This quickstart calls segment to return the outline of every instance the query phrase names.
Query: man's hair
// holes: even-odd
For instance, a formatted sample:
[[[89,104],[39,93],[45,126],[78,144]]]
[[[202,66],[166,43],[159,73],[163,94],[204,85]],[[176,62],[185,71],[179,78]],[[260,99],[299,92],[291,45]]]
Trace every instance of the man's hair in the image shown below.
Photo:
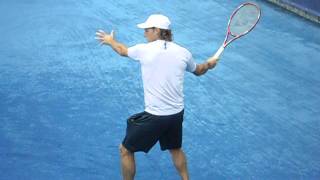
[[[159,39],[160,38],[162,40],[168,41],[172,41],[173,40],[173,36],[171,30],[164,29],[160,29]]]

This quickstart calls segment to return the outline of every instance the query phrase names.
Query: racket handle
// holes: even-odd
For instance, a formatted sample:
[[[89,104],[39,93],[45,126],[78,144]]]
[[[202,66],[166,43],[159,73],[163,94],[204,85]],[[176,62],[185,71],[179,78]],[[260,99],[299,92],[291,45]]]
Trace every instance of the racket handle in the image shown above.
[[[214,55],[215,58],[219,58],[225,48],[223,44]]]

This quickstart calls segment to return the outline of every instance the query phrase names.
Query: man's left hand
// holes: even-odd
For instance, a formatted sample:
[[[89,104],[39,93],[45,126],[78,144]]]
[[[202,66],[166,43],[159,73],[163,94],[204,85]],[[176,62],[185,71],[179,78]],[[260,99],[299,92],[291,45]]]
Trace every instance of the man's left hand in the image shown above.
[[[98,30],[96,33],[96,38],[94,38],[98,40],[102,43],[100,44],[109,44],[107,45],[111,44],[111,43],[114,39],[114,31],[112,30],[110,34],[105,33],[103,30]]]

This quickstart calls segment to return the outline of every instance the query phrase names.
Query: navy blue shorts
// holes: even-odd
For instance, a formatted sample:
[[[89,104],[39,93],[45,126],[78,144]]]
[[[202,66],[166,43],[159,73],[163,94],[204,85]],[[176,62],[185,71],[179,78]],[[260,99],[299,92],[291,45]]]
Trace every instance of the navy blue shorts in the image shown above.
[[[182,126],[184,110],[180,112],[172,115],[162,116],[153,115],[147,112],[144,112],[132,115],[127,121],[126,135],[122,143],[125,148],[131,152],[135,152],[142,151],[146,153],[159,141],[162,150],[181,148],[182,142]]]

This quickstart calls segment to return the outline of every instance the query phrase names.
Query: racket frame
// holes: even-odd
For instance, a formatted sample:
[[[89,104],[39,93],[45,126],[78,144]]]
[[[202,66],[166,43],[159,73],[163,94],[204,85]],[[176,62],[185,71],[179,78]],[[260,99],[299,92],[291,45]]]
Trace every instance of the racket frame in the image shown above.
[[[257,5],[253,3],[247,2],[242,4],[234,10],[228,22],[227,29],[227,31],[225,39],[223,45],[224,43],[224,47],[225,47],[235,40],[249,33],[256,25],[259,22],[261,14],[261,10],[258,5]],[[230,24],[233,18],[238,11],[244,6],[246,6],[247,5],[251,5],[256,7],[257,8],[259,13],[258,16],[257,20],[253,26],[245,32],[239,35],[234,35],[230,30]],[[233,37],[234,38],[229,41],[228,42],[228,38],[230,34]]]
[[[237,7],[233,12],[230,17],[228,22],[226,35],[223,43],[215,54],[215,55],[213,56],[218,58],[222,53],[225,48],[226,47],[232,42],[237,39],[249,33],[256,25],[259,22],[261,14],[261,10],[259,6],[255,4],[250,2],[246,2]],[[233,18],[238,11],[244,6],[247,6],[245,5],[250,5],[255,6],[258,10],[259,13],[258,16],[257,20],[253,26],[245,32],[239,35],[235,35],[231,33],[230,28],[230,24]],[[231,35],[231,39],[230,37]]]

